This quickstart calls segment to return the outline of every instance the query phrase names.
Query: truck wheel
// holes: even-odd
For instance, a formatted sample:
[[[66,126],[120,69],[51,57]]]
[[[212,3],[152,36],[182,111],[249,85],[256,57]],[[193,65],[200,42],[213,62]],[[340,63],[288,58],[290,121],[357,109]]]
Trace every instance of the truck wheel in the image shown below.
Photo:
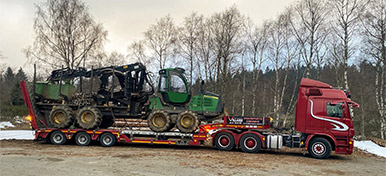
[[[311,140],[308,146],[308,151],[311,156],[311,157],[319,159],[324,159],[329,157],[331,153],[331,147],[332,149],[330,142],[324,138],[323,138],[318,137]]]
[[[244,134],[240,139],[240,148],[241,148],[243,152],[252,153],[257,153],[261,148],[261,141],[259,137],[257,135],[248,133],[249,134]]]
[[[221,132],[215,136],[215,140],[214,142],[217,149],[225,151],[229,151],[232,150],[235,144],[235,142],[233,136],[229,133],[223,132]]]
[[[186,111],[181,113],[180,113],[177,118],[177,122],[176,125],[180,132],[186,133],[190,133],[195,131],[197,128],[199,123],[199,119],[197,115],[194,113],[190,111]]]
[[[110,147],[114,145],[116,141],[116,139],[114,135],[110,133],[105,133],[100,137],[99,141],[100,139],[100,144],[104,147]]]
[[[67,128],[72,125],[74,118],[74,113],[72,109],[70,107],[66,106],[56,106],[56,107],[52,109],[49,115],[49,121],[52,126],[56,128]]]
[[[66,137],[61,131],[54,131],[50,136],[50,142],[55,145],[64,145],[62,144],[66,143],[67,138]]]
[[[75,138],[75,141],[77,145],[82,146],[86,146],[90,144],[91,140],[91,139],[90,135],[84,132],[81,132],[77,134]]]
[[[84,129],[93,129],[99,127],[102,121],[102,116],[101,112],[97,108],[89,107],[82,107],[84,108],[80,109],[76,118],[78,125]]]
[[[172,125],[171,119],[168,113],[165,112],[161,110],[157,110],[157,111],[151,113],[148,118],[148,122],[149,128],[153,131],[158,132],[162,132],[170,130],[170,126]]]

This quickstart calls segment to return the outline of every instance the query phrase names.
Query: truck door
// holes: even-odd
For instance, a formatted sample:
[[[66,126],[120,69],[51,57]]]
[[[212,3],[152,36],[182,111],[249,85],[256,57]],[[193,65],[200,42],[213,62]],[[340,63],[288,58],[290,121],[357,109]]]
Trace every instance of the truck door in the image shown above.
[[[307,133],[311,133],[324,131],[324,121],[320,119],[326,118],[325,117],[324,109],[325,107],[324,100],[319,98],[315,96],[310,96],[309,99],[307,113],[306,125]]]

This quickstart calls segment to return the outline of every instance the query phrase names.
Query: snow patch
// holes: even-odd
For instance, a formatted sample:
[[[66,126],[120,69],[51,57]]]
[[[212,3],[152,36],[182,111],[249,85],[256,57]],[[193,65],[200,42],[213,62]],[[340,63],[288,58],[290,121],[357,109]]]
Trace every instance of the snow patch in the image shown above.
[[[25,140],[32,140],[34,139],[35,131],[29,130],[3,130],[1,131],[0,132],[0,140],[12,139]]]
[[[4,122],[0,122],[0,129],[1,129],[9,127],[15,127],[11,122],[7,121],[2,121]]]
[[[357,148],[366,152],[374,154],[379,156],[384,157],[386,158],[386,147],[382,147],[371,141],[367,140],[365,141],[354,141],[354,147],[358,147]]]

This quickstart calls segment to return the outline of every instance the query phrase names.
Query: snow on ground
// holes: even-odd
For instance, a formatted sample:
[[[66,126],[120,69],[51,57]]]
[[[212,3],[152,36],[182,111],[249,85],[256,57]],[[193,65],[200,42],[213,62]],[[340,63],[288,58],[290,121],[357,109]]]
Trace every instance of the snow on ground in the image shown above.
[[[365,141],[354,141],[354,146],[366,152],[371,153],[376,155],[381,156],[386,158],[386,147],[382,147],[371,141],[367,140]]]
[[[11,122],[7,121],[2,121],[4,122],[0,122],[0,129],[1,129],[9,127],[15,127]]]
[[[0,140],[9,139],[14,139],[33,140],[34,138],[35,131],[29,130],[3,130],[1,131],[0,132]]]

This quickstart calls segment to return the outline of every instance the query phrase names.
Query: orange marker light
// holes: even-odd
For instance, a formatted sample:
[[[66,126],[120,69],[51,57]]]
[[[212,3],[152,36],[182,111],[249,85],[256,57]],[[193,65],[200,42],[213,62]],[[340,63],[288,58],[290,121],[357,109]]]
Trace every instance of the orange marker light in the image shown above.
[[[32,121],[32,117],[33,116],[29,115],[25,117],[25,120],[31,122]]]

